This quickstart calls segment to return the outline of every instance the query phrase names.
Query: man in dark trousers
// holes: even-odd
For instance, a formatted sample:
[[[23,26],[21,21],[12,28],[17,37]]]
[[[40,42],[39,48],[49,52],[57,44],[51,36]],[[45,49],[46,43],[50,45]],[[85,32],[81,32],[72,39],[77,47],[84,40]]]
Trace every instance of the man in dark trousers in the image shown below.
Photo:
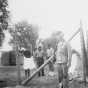
[[[44,64],[44,54],[43,50],[41,46],[38,46],[38,47],[35,53],[35,57],[37,65],[37,69],[38,68],[43,64]],[[44,67],[38,74],[39,78],[41,76],[44,76]]]

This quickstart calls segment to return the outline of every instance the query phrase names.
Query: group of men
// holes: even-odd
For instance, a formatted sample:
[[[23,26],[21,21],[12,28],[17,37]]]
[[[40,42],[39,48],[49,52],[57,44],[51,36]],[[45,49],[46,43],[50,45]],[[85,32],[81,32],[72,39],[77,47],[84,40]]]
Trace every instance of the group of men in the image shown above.
[[[64,88],[65,85],[65,88],[68,88],[68,68],[70,67],[71,63],[71,50],[70,45],[65,41],[63,40],[59,42],[56,47],[56,50],[54,50],[49,44],[46,52],[46,59],[48,59],[53,55],[54,55],[53,60],[48,63],[49,67],[49,70],[52,71],[54,70],[53,63],[54,60],[55,62],[55,63],[57,66],[58,78],[59,82],[59,86],[60,88]],[[45,56],[44,58],[45,54],[43,50],[43,48],[41,45],[37,47],[34,52],[34,56],[37,66],[38,69],[43,63],[44,65],[44,60]],[[44,76],[44,69],[43,69],[37,74],[40,76]]]

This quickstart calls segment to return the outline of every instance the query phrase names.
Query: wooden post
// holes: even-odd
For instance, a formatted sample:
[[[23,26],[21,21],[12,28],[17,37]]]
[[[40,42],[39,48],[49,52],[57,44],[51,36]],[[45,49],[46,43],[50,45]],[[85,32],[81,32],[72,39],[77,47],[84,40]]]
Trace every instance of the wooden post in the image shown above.
[[[84,36],[82,27],[82,23],[80,21],[80,29],[79,27],[80,31],[80,35],[81,45],[82,54],[83,64],[83,79],[85,86],[86,84],[86,65],[87,55],[85,45]]]
[[[20,85],[21,85],[21,77],[20,64],[20,55],[17,55],[16,64],[17,62],[17,76],[18,80],[17,78],[17,84]]]
[[[21,79],[20,66],[20,61],[19,58],[20,60],[19,56],[20,56],[19,52],[19,48],[17,40],[17,37],[15,33],[15,47],[16,57],[16,61],[17,73],[17,85],[21,85]]]
[[[52,55],[47,61],[34,72],[30,77],[22,82],[22,85],[26,85],[33,77],[35,77],[36,74],[50,62],[48,61],[52,61],[50,60],[54,59]]]
[[[20,65],[20,56],[18,46],[16,46],[16,61],[17,73],[17,85],[21,85],[21,78]]]
[[[87,62],[86,69],[88,68],[88,31],[86,31],[86,36],[87,40],[86,38],[86,44],[87,46],[86,45],[87,49]],[[87,77],[88,75],[88,70],[86,70],[86,74]]]

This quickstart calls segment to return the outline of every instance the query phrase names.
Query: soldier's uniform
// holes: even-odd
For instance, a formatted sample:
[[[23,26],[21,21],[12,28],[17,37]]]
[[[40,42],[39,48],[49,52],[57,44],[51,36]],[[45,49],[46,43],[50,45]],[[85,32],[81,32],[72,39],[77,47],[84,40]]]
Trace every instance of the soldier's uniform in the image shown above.
[[[70,64],[69,60],[71,59],[71,48],[70,48],[68,43],[62,41],[58,44],[56,54],[56,61],[58,73],[58,76],[59,84],[64,84],[62,85],[66,87],[64,88],[68,88],[68,65]]]

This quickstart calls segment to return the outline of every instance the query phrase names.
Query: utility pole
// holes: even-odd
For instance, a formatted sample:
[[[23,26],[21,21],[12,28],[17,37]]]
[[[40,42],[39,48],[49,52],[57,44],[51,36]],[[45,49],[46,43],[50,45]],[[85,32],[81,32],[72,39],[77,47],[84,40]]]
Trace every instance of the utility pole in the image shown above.
[[[86,45],[87,51],[87,61],[86,70],[88,66],[88,31],[86,31],[86,43],[87,47]],[[86,76],[88,76],[88,71],[87,69],[86,72]]]
[[[80,29],[79,27],[80,31],[80,37],[81,45],[82,55],[83,67],[83,78],[84,84],[86,87],[86,65],[87,55],[85,45],[84,37],[82,25],[82,22],[80,20]]]

